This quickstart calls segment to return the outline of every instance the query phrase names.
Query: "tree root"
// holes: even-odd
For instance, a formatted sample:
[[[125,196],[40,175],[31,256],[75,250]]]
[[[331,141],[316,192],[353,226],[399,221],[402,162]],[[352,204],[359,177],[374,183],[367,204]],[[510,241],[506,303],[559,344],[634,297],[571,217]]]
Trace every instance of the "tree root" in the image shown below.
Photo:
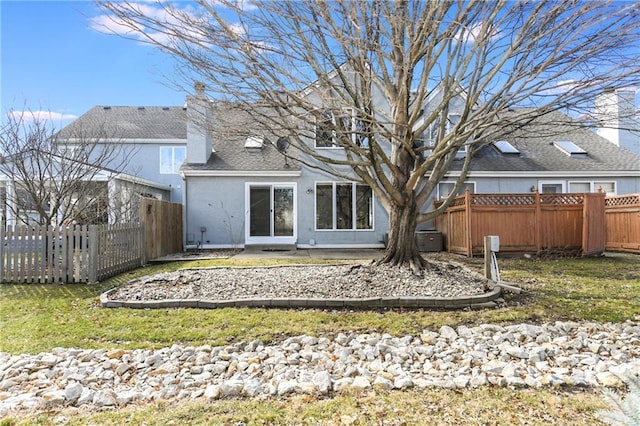
[[[405,266],[410,268],[415,276],[422,277],[425,270],[429,269],[429,262],[426,260],[419,254],[406,258],[399,254],[398,253],[388,252],[376,264],[385,264],[398,267]]]

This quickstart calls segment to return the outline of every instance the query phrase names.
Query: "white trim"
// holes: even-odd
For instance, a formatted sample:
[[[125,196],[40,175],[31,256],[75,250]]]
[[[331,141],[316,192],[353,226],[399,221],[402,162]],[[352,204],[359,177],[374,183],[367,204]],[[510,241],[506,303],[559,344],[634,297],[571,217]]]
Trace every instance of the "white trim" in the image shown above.
[[[574,178],[583,177],[587,178],[614,177],[640,177],[640,171],[632,171],[628,170],[618,171],[599,171],[590,170],[586,171],[482,171],[468,172],[467,178],[493,177],[516,178]],[[460,171],[449,172],[444,176],[447,178],[454,178],[460,176]]]
[[[305,249],[359,249],[374,249],[385,248],[384,243],[375,243],[373,244],[317,244],[313,245],[307,244],[298,244],[296,248]]]
[[[301,176],[301,171],[253,171],[231,170],[227,171],[223,170],[187,170],[182,170],[181,175],[185,177],[189,176],[194,177],[297,177]]]
[[[297,182],[245,182],[245,227],[244,244],[296,244],[298,232],[297,204],[298,200],[297,189]],[[250,191],[252,187],[268,187],[270,190],[270,203],[273,203],[273,192],[274,188],[292,188],[293,192],[293,236],[268,236],[252,237],[250,234],[251,229],[250,220]],[[273,233],[273,205],[271,205],[270,226],[270,233]]]
[[[114,179],[126,181],[131,183],[138,184],[155,188],[168,191],[172,191],[173,187],[166,185],[157,183],[150,180],[129,175],[125,174],[116,174]]]
[[[77,143],[87,143],[88,139],[94,144],[120,143],[125,144],[170,144],[187,145],[187,139],[154,139],[142,138],[138,139],[134,138],[100,138],[88,137],[86,138],[70,138],[60,139],[56,141],[56,144],[63,145],[67,145]]]
[[[185,245],[185,250],[192,249],[210,249],[208,250],[215,249],[244,249],[245,245],[243,244],[202,244],[199,246],[196,244],[191,244],[189,245]]]

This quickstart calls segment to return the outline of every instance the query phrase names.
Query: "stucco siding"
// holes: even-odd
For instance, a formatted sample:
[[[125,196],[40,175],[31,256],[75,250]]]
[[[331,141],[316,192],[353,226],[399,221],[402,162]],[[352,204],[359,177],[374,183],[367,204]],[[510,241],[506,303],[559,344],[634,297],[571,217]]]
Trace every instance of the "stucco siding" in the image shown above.
[[[243,247],[246,241],[247,213],[247,184],[262,185],[295,184],[296,230],[296,244],[303,247],[380,246],[383,238],[388,229],[388,217],[384,209],[374,195],[373,215],[374,225],[372,230],[335,231],[331,230],[316,230],[316,222],[315,183],[332,181],[327,175],[305,171],[299,178],[289,177],[235,177],[213,176],[207,177],[189,176],[186,187],[186,203],[188,207],[185,217],[187,246],[194,246],[199,244],[203,247]],[[199,230],[206,227],[205,233]]]
[[[186,197],[185,203],[188,207],[185,217],[186,246],[193,245],[199,243],[204,246],[225,247],[242,247],[244,243],[244,231],[245,219],[244,204],[245,178],[239,177],[189,177],[186,187]],[[201,232],[202,227],[206,228],[205,232]]]
[[[186,148],[186,141],[183,143],[176,142],[158,143],[144,143],[144,140],[139,143],[123,143],[122,148],[118,153],[117,157],[112,160],[106,167],[116,169],[134,177],[138,177],[163,185],[171,187],[170,202],[182,203],[183,197],[182,193],[184,182],[177,169],[175,173],[160,173],[160,147],[182,146]]]

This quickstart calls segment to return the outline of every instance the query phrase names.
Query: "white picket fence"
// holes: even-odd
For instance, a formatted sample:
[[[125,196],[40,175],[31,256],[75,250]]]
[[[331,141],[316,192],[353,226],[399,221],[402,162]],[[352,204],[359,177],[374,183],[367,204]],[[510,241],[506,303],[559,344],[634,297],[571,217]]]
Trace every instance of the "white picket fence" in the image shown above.
[[[119,224],[115,225],[61,226],[57,227],[22,226],[0,228],[0,282],[23,283],[91,283],[100,281],[143,265],[145,260],[144,230],[140,224]]]

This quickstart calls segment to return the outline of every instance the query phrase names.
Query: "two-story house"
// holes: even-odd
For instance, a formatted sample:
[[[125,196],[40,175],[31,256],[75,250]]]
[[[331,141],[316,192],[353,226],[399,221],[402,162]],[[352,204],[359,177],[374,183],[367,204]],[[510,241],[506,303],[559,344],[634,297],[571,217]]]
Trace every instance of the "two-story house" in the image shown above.
[[[117,158],[113,158],[112,163],[119,164],[119,171],[159,185],[163,188],[162,198],[175,202],[182,202],[182,180],[179,173],[179,169],[186,157],[187,133],[186,108],[175,106],[168,107],[146,106],[137,107],[125,106],[95,106],[63,129],[56,135],[56,144],[71,150],[79,140],[90,138],[90,143],[100,145],[117,145],[121,147]],[[103,164],[107,169],[110,164]]]
[[[62,130],[58,135],[61,142],[71,149],[78,134],[102,134],[96,141],[107,144],[120,144],[128,149],[127,165],[122,175],[145,183],[151,195],[183,204],[185,247],[221,248],[251,245],[293,245],[303,248],[343,247],[350,248],[382,247],[389,224],[389,216],[370,188],[345,178],[338,178],[294,159],[286,136],[257,124],[250,115],[228,104],[209,102],[200,87],[194,96],[188,96],[185,107],[95,107]],[[487,142],[474,154],[465,187],[476,193],[568,192],[591,192],[601,190],[611,194],[640,193],[640,153],[632,153],[633,139],[627,133],[615,139],[612,102],[619,98],[605,92],[608,101],[597,100],[602,124],[610,130],[596,132],[576,125],[567,115],[556,112],[539,117],[505,136]],[[319,117],[313,125],[304,127],[309,146],[327,156],[340,156],[341,152]],[[443,197],[452,190],[463,160],[468,153],[466,146],[459,151],[451,169],[435,190],[432,199],[423,208],[430,209],[432,200]],[[343,120],[346,127],[358,127],[358,119],[351,116],[335,117],[335,112],[325,120]],[[446,119],[452,127],[457,120],[455,100]],[[428,128],[421,141],[427,148],[433,135]],[[354,140],[355,144],[366,146],[367,140]],[[111,194],[117,194],[118,188],[111,187]],[[419,229],[427,229],[431,224],[425,223]]]
[[[217,247],[241,247],[254,244],[293,244],[302,248],[342,247],[349,248],[382,247],[388,227],[388,214],[368,186],[332,176],[313,167],[298,163],[286,156],[286,138],[257,127],[250,117],[222,104],[214,104],[207,128],[230,127],[237,131],[206,132],[204,128],[189,137],[187,160],[183,166],[186,246]],[[490,141],[481,141],[483,146],[475,152],[464,187],[476,193],[568,192],[593,192],[601,190],[611,194],[640,193],[640,156],[606,139],[588,128],[579,126],[569,116],[557,111],[537,118],[508,132],[507,136]],[[458,153],[451,169],[440,183],[425,209],[430,208],[433,200],[444,197],[451,191],[458,176],[468,147],[464,147]],[[309,142],[316,150],[341,151],[332,142],[332,133],[324,131],[319,119]],[[454,126],[457,115],[454,101],[446,120]],[[189,99],[188,108],[205,101],[196,96]],[[425,132],[423,143],[429,146],[429,129]],[[425,222],[418,229],[428,229],[431,225]],[[358,122],[349,117],[355,127]]]

